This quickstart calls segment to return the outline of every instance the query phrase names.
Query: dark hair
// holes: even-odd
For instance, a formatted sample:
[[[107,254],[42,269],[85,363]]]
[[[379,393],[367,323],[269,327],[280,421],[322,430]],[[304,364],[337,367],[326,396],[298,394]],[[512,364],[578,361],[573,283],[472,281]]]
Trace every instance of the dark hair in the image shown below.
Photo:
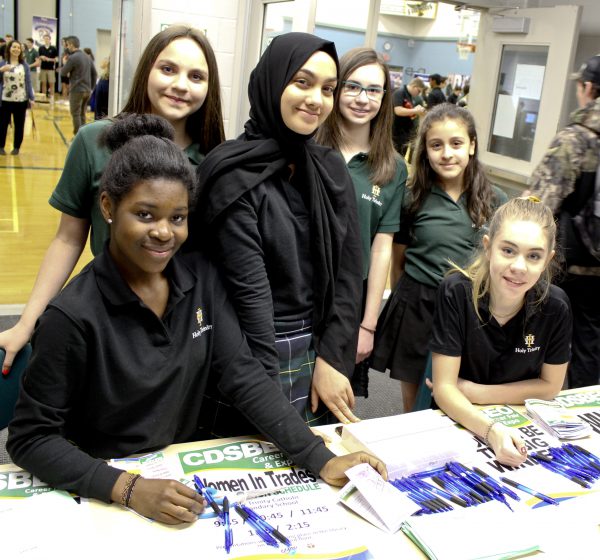
[[[65,43],[71,43],[77,50],[80,46],[80,41],[78,37],[76,36],[69,36],[65,37]]]
[[[470,158],[464,173],[464,188],[467,199],[467,209],[474,224],[479,228],[487,222],[493,213],[493,190],[478,159],[478,144],[474,119],[469,111],[450,103],[445,103],[433,106],[421,120],[418,131],[413,159],[414,168],[413,173],[408,182],[412,198],[409,208],[409,213],[415,214],[419,209],[431,190],[432,185],[439,180],[428,160],[426,136],[431,127],[436,123],[448,120],[457,120],[463,123],[467,130],[469,139],[474,143],[474,153]]]
[[[32,37],[28,37],[27,39],[26,37],[26,41],[32,41],[30,42],[35,43]]]
[[[382,185],[388,183],[393,179],[396,172],[398,155],[394,148],[392,137],[393,109],[392,102],[392,90],[388,67],[382,57],[374,49],[361,47],[349,50],[340,60],[339,83],[343,83],[357,69],[367,65],[376,64],[382,69],[384,76],[384,92],[378,114],[371,120],[369,140],[371,147],[369,151],[367,163],[371,172],[370,180],[375,184]],[[335,92],[334,105],[331,113],[319,129],[316,136],[316,141],[324,145],[340,151],[345,143],[342,127],[343,118],[339,106],[342,87],[338,86]]]
[[[156,60],[161,52],[173,41],[184,38],[188,38],[196,42],[203,52],[207,63],[209,76],[207,96],[201,107],[187,119],[186,129],[193,141],[199,143],[201,151],[205,154],[224,141],[225,137],[223,125],[218,69],[214,52],[205,35],[200,31],[191,27],[180,25],[173,25],[161,31],[152,38],[143,52],[135,72],[129,97],[123,109],[123,113],[135,113],[140,114],[151,113],[151,105],[147,92],[149,75]]]
[[[13,44],[16,43],[20,45],[21,49],[21,51],[18,57],[18,62],[22,64],[24,63],[24,49],[23,44],[19,41],[15,39],[11,40],[6,46],[5,53],[5,58],[9,63],[10,61],[10,48],[11,50]]]
[[[90,60],[94,61],[95,59],[93,53],[91,49],[92,48],[87,47],[82,50],[92,59]]]
[[[196,193],[195,173],[185,154],[174,142],[174,129],[167,120],[159,116],[131,114],[124,115],[106,128],[99,138],[99,143],[107,147],[112,153],[101,178],[100,193],[106,192],[114,203],[118,204],[123,197],[140,181],[158,178],[179,181],[185,186],[189,194],[189,208],[195,203]]]

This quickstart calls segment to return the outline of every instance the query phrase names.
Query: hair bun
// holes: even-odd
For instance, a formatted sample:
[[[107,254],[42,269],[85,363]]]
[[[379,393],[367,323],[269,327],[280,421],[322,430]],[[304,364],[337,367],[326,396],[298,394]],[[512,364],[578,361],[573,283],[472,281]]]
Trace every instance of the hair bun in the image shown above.
[[[114,120],[112,125],[106,128],[100,139],[100,144],[107,146],[112,153],[134,138],[144,136],[152,136],[166,139],[174,141],[174,130],[171,124],[165,119],[159,116],[147,114],[138,114],[130,113],[121,116]]]

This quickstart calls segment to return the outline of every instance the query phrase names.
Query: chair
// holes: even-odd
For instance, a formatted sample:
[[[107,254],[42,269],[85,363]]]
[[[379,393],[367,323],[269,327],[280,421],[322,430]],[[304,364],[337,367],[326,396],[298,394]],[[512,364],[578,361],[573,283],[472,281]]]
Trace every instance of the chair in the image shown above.
[[[430,351],[428,355],[424,374],[418,389],[414,406],[412,411],[418,411],[431,408],[432,404],[432,394],[431,389],[428,388],[425,381],[427,379],[432,380],[432,356]]]
[[[0,375],[0,430],[4,429],[12,419],[20,388],[20,381],[32,351],[31,344],[28,343],[16,356],[8,375]],[[4,362],[5,353],[4,349],[0,349],[0,363]]]

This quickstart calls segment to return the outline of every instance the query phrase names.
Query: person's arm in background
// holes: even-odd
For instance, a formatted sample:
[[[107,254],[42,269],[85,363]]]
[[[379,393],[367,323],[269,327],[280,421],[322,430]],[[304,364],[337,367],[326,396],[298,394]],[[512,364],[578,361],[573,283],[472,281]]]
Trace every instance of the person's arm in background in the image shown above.
[[[392,254],[393,233],[376,233],[371,248],[371,257],[368,276],[365,309],[362,319],[359,334],[356,363],[360,363],[370,355],[373,349],[375,331],[390,267],[390,262]]]
[[[554,214],[558,213],[564,199],[574,191],[576,181],[582,171],[596,172],[596,168],[585,170],[584,164],[589,143],[585,141],[583,130],[573,131],[568,128],[562,130],[554,137],[542,160],[533,172],[528,189],[524,192],[524,196],[532,195],[536,196],[551,209]],[[593,157],[591,161],[596,161]]]
[[[51,198],[51,205],[62,212],[57,231],[46,251],[28,301],[21,317],[16,325],[10,329],[0,333],[0,346],[6,350],[6,356],[2,367],[3,371],[9,371],[16,354],[30,339],[36,322],[52,298],[60,291],[71,274],[85,246],[90,226],[89,216],[93,202],[91,193],[92,175],[91,151],[96,150],[97,146],[89,146],[84,134],[77,134],[69,149],[61,178]],[[66,204],[67,198],[60,196],[61,205],[56,202],[57,190],[68,191],[70,205]]]
[[[85,246],[89,229],[89,221],[77,218],[62,213],[58,229],[45,254],[28,301],[18,322],[11,328],[0,333],[0,347],[5,348],[6,354],[2,368],[3,373],[10,371],[14,358],[18,352],[30,339],[37,320],[43,312],[51,299],[59,293],[72,272]]]
[[[398,106],[394,107],[394,114],[399,117],[410,117],[419,116],[425,113],[425,109],[422,105],[418,105],[412,108],[407,108],[402,106]]]

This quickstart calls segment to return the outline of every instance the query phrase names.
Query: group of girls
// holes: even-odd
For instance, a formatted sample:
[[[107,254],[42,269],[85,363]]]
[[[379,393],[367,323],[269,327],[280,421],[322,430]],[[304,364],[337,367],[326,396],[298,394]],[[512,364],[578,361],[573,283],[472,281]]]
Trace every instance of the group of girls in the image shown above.
[[[335,458],[307,427],[330,421],[353,422],[355,367],[371,357],[395,368],[396,349],[412,335],[408,325],[397,327],[394,315],[415,316],[428,306],[422,330],[431,329],[433,294],[450,257],[461,268],[502,198],[487,183],[477,161],[475,129],[466,110],[437,108],[424,118],[411,188],[405,194],[406,166],[394,151],[391,138],[392,106],[388,68],[372,49],[352,49],[339,63],[333,42],[296,32],[274,38],[249,79],[250,116],[239,139],[224,142],[215,54],[201,32],[174,25],[152,38],[140,60],[128,102],[119,116],[82,127],[69,150],[64,172],[49,202],[62,212],[58,231],[47,252],[26,309],[15,328],[0,334],[0,345],[7,350],[2,373],[8,373],[15,354],[32,336],[33,352],[6,445],[14,461],[51,484],[106,501],[122,501],[144,515],[169,523],[192,522],[204,505],[197,494],[177,482],[144,480],[106,466],[104,458],[133,454],[215,434],[231,436],[237,426],[224,426],[221,408],[232,406],[294,459],[333,483],[342,483],[347,466],[367,461],[385,475],[385,466],[367,453]],[[532,297],[554,252],[552,232],[541,227],[534,212],[523,216],[516,211],[483,236],[482,281],[471,280],[471,269],[464,269],[477,294],[463,288],[462,296],[473,300],[475,317],[502,330],[504,316],[528,328],[531,315],[561,296],[546,289]],[[566,353],[555,349],[547,362],[544,342],[526,376],[519,367],[506,386],[524,384],[506,393],[488,392],[478,385],[495,384],[495,378],[468,374],[461,357],[469,339],[467,326],[459,325],[462,339],[446,343],[447,327],[434,328],[434,394],[437,402],[452,416],[491,441],[497,454],[505,451],[507,436],[500,426],[487,426],[472,405],[481,396],[513,399],[554,389]],[[405,269],[382,321],[377,322],[395,235],[401,228]],[[525,276],[494,272],[494,242],[509,246]],[[74,267],[90,230],[94,260],[57,296]],[[533,247],[514,231],[504,232],[509,218],[536,236]],[[429,343],[425,340],[410,365],[416,371]],[[560,315],[565,308],[556,303],[548,312]],[[436,320],[449,319],[437,304]],[[513,266],[504,247],[505,269]],[[376,336],[388,341],[378,350]],[[431,234],[427,220],[438,221]],[[461,231],[450,236],[449,225]],[[401,206],[408,218],[401,223]]]

